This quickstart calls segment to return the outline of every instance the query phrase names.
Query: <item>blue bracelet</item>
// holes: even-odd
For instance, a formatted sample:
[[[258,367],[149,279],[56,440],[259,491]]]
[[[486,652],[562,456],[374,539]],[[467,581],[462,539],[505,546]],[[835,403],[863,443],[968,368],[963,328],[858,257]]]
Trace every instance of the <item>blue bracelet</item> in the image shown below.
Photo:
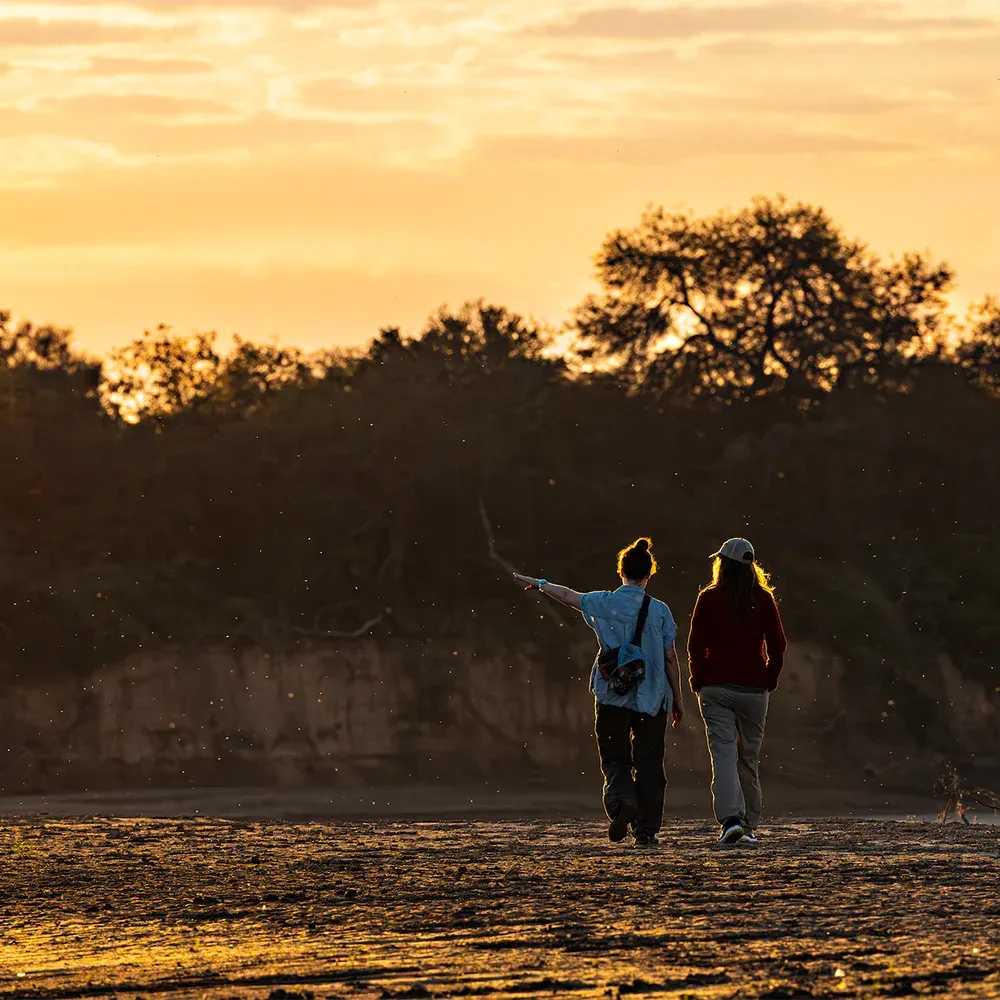
[[[544,585],[548,582],[546,579],[540,579],[537,586],[540,591]]]

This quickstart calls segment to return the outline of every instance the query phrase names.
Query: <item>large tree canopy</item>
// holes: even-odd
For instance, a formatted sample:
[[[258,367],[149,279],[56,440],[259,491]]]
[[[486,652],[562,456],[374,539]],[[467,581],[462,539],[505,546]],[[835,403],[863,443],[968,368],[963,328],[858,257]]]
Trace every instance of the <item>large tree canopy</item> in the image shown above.
[[[945,315],[945,295],[952,283],[952,270],[915,252],[886,264],[859,242],[848,240],[821,209],[783,199],[757,198],[747,209],[701,218],[650,208],[635,229],[615,231],[607,238],[596,260],[603,293],[588,298],[576,312],[575,324],[583,351],[612,364],[630,381],[647,389],[728,399],[759,395],[781,389],[808,396],[854,381],[875,379],[913,361],[936,337]]]

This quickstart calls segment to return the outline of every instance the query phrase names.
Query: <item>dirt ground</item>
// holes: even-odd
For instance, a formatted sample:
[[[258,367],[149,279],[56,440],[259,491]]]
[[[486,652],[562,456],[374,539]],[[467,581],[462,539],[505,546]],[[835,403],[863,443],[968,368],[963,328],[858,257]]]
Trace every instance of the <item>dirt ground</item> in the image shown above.
[[[630,994],[688,997],[1000,996],[1000,827],[850,820],[785,821],[764,829],[757,848],[717,848],[707,822],[668,822],[658,852],[608,844],[600,820],[307,823],[268,820],[6,817],[0,823],[0,997],[26,997],[357,998],[458,996],[611,997]]]

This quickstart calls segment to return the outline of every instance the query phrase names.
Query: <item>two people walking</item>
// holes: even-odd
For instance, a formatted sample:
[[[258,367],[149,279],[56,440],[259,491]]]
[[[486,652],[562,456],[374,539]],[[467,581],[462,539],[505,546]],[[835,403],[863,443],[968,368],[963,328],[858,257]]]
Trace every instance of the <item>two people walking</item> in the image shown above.
[[[608,837],[615,843],[632,833],[636,846],[655,847],[661,823],[666,782],[663,764],[667,719],[678,727],[686,713],[676,651],[677,628],[668,605],[647,595],[646,588],[657,567],[650,540],[642,537],[618,553],[617,569],[622,585],[615,590],[581,593],[543,579],[514,574],[519,583],[579,611],[598,638],[599,650],[591,671],[590,688],[595,698],[595,729],[604,783],[604,808],[609,820]],[[712,580],[698,595],[688,635],[689,684],[701,707],[712,764],[712,796],[722,844],[755,843],[761,808],[759,761],[770,692],[776,688],[787,643],[772,588],[747,539],[731,538],[714,553]]]

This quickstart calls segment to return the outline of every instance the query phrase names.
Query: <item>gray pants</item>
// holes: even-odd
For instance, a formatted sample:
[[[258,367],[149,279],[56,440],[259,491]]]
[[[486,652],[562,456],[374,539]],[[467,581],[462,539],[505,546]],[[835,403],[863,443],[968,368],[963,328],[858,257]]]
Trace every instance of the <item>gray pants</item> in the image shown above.
[[[698,693],[712,765],[712,791],[715,816],[721,825],[734,818],[741,820],[751,829],[757,829],[762,807],[762,797],[758,771],[769,698],[767,690],[738,688],[720,685],[707,685]]]

